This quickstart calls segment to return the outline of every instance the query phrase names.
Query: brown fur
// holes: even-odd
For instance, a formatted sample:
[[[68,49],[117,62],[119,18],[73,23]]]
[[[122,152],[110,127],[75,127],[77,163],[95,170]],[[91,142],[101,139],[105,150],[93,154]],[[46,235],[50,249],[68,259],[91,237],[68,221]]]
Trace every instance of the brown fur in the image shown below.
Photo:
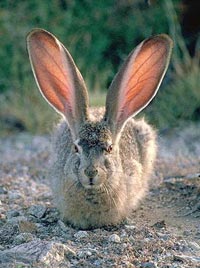
[[[116,224],[120,222],[128,216],[132,210],[136,208],[139,202],[144,196],[148,189],[148,182],[153,169],[156,152],[155,131],[143,120],[137,120],[130,119],[122,131],[119,141],[119,151],[118,144],[115,145],[116,149],[109,157],[114,162],[113,167],[116,169],[112,172],[108,169],[109,176],[106,181],[104,187],[96,189],[85,189],[77,179],[66,176],[66,169],[74,165],[74,159],[69,156],[74,154],[73,149],[73,143],[70,131],[66,122],[62,122],[56,131],[54,143],[54,164],[51,171],[52,183],[52,188],[55,198],[56,203],[61,213],[63,219],[74,226],[82,229],[95,228],[107,225]],[[92,125],[98,128],[103,125],[105,127],[100,128],[106,141],[106,138],[112,138],[106,135],[107,130],[103,121],[98,122],[98,117],[96,123],[93,122]],[[87,135],[91,133],[91,129],[85,129],[84,135],[88,139]]]

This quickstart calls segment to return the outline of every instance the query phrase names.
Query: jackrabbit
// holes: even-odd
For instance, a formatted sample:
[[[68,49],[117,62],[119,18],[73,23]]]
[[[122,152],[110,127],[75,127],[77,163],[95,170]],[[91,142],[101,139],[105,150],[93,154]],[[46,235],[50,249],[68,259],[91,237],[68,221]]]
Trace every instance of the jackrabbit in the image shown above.
[[[54,162],[50,172],[52,180],[52,188],[57,205],[64,221],[78,228],[87,229],[116,224],[126,218],[144,196],[148,188],[149,179],[153,170],[156,153],[156,133],[144,120],[134,120],[133,116],[139,113],[153,98],[157,92],[168,66],[172,48],[172,41],[167,35],[163,34],[148,38],[138,45],[135,50],[131,52],[113,81],[108,91],[105,112],[101,108],[95,112],[92,119],[89,112],[94,110],[89,109],[87,88],[82,77],[67,49],[50,33],[42,29],[35,29],[28,35],[27,45],[33,72],[38,86],[42,95],[53,108],[65,118],[57,128],[54,141]]]

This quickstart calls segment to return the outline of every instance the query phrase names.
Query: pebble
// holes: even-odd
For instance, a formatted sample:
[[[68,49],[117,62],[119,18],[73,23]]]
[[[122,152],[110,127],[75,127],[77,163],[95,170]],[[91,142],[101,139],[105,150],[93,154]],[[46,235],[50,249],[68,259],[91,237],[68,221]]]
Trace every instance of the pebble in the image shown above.
[[[110,242],[119,243],[121,242],[121,237],[120,239],[119,235],[115,234],[113,234],[109,236],[109,240]]]
[[[87,231],[78,231],[78,232],[74,234],[74,236],[75,238],[80,239],[88,237],[89,235]]]
[[[141,268],[157,268],[157,267],[156,263],[152,262],[146,262],[141,264]]]
[[[15,237],[14,242],[14,243],[18,245],[24,243],[32,241],[34,237],[31,233],[21,233]]]
[[[10,191],[8,194],[9,199],[12,200],[20,199],[22,196],[20,192],[16,191]]]
[[[8,218],[7,222],[13,225],[18,224],[22,221],[27,221],[27,218],[23,216],[15,216],[17,217]]]
[[[60,228],[63,232],[68,232],[69,228],[67,228],[67,227],[63,221],[59,220],[58,219],[58,224]]]
[[[77,254],[78,258],[81,258],[79,259],[88,257],[92,256],[92,252],[88,250],[82,250],[78,252]]]
[[[35,205],[31,206],[28,210],[28,214],[30,214],[30,215],[40,219],[41,218],[43,217],[46,211],[46,207],[42,205]]]
[[[135,243],[135,239],[134,236],[130,235],[128,239],[129,239],[130,242],[134,244]]]
[[[45,213],[45,217],[42,218],[43,223],[44,222],[48,222],[49,224],[52,223],[58,222],[58,221],[60,217],[59,218],[59,213],[57,209],[55,208],[47,208],[46,212]]]
[[[6,212],[6,215],[8,219],[15,217],[21,216],[20,215],[19,211],[15,210],[10,210]]]
[[[192,256],[185,255],[181,254],[183,255],[174,255],[173,257],[175,261],[189,261],[193,263],[193,264],[197,264],[195,263],[199,264],[200,262],[200,257]]]
[[[65,245],[63,245],[64,250],[64,254],[66,258],[70,259],[76,256],[76,252],[72,249]]]
[[[126,268],[136,268],[136,266],[130,262],[129,261],[125,261],[124,263]]]
[[[192,250],[196,251],[200,251],[200,245],[198,243],[191,241],[187,243],[189,244],[188,245]]]
[[[183,233],[184,236],[188,236],[192,234],[192,230],[184,230]]]
[[[166,227],[166,224],[164,220],[160,220],[162,221],[159,221],[152,225],[152,227],[154,227],[158,229],[161,229]]]
[[[136,230],[136,226],[134,225],[125,225],[125,228],[129,230]]]
[[[125,238],[128,236],[126,231],[124,230],[122,230],[120,234],[120,237]]]
[[[157,234],[161,240],[167,241],[170,237],[168,234],[164,234],[159,232],[157,232]]]
[[[95,260],[93,264],[95,265],[93,266],[101,266],[102,264],[103,263],[99,260]]]
[[[5,187],[1,186],[0,187],[0,194],[7,194],[7,191]]]

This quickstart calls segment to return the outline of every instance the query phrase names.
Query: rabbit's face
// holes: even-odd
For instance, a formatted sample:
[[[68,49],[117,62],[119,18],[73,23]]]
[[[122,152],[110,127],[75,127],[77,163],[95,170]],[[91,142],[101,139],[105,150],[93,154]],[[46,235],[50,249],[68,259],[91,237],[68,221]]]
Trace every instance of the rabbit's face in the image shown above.
[[[108,128],[102,123],[96,123],[88,122],[82,126],[79,133],[79,138],[74,142],[73,147],[74,153],[76,157],[76,175],[78,180],[84,188],[89,189],[96,189],[100,187],[106,183],[111,182],[114,172],[119,164],[118,158],[112,143],[112,136]]]

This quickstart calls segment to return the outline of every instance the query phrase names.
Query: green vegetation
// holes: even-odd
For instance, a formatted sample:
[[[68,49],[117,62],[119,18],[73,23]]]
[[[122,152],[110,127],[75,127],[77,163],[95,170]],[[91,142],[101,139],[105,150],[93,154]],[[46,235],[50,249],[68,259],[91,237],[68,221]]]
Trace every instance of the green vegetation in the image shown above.
[[[189,55],[180,32],[180,26],[174,9],[180,1],[160,0],[155,5],[149,6],[142,0],[133,1],[113,0],[101,1],[93,0],[58,0],[42,1],[36,0],[22,1],[2,0],[0,4],[0,94],[0,119],[9,116],[13,116],[22,122],[26,129],[34,133],[44,133],[49,129],[56,117],[55,113],[41,97],[36,87],[31,70],[26,50],[25,37],[32,28],[43,28],[51,32],[61,40],[69,50],[72,55],[84,78],[92,96],[91,105],[103,105],[107,89],[114,76],[123,60],[138,43],[150,35],[164,32],[169,34],[174,38],[175,46],[171,67],[157,97],[145,112],[147,119],[161,129],[178,124],[178,120],[197,120],[200,108],[199,77],[199,54],[193,59]]]
[[[167,18],[169,30],[169,34],[174,41],[174,51],[171,63],[171,70],[168,72],[169,82],[165,78],[164,84],[153,102],[153,105],[150,105],[145,112],[150,122],[162,129],[166,129],[170,127],[174,127],[185,122],[186,123],[191,120],[194,121],[200,120],[200,49],[198,41],[196,45],[195,55],[191,57],[186,47],[186,43],[182,36],[180,26],[172,0],[165,0],[163,6],[166,11],[167,9]]]

